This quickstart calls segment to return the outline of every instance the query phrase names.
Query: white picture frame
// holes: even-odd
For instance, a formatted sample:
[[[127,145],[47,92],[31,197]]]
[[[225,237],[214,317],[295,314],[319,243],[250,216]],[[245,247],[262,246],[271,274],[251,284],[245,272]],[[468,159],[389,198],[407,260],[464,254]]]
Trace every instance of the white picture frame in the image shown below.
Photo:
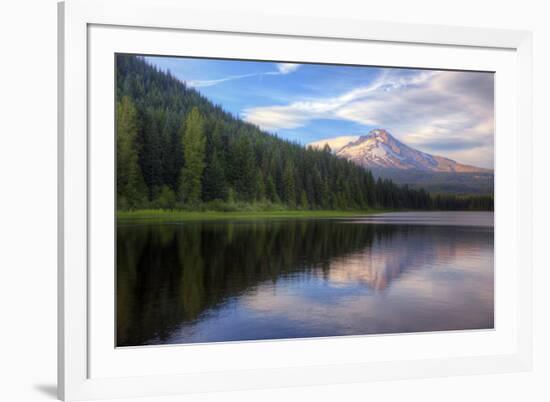
[[[156,396],[181,393],[353,382],[360,381],[529,370],[531,366],[531,246],[532,242],[531,99],[531,36],[530,32],[348,20],[326,20],[295,16],[232,14],[217,15],[186,7],[178,0],[69,0],[59,4],[59,295],[58,391],[60,399],[73,400],[104,398]],[[237,55],[280,60],[285,54],[297,61],[319,61],[315,54],[292,57],[288,48],[278,54],[275,46],[263,46],[285,41],[298,51],[305,42],[320,43],[333,50],[332,57],[345,58],[353,46],[370,46],[387,65],[414,64],[419,67],[444,66],[437,58],[446,57],[446,67],[493,70],[506,81],[496,88],[496,215],[495,236],[502,246],[496,256],[497,312],[504,317],[491,333],[470,333],[424,334],[408,336],[358,337],[339,339],[276,341],[222,345],[190,345],[171,347],[131,348],[116,352],[108,337],[114,322],[102,313],[113,307],[111,295],[100,299],[93,294],[110,294],[109,276],[101,276],[94,267],[98,260],[112,258],[108,251],[90,248],[94,238],[105,236],[112,218],[100,205],[101,198],[111,200],[109,192],[89,191],[99,174],[112,174],[112,166],[103,163],[103,173],[95,161],[109,160],[104,151],[97,152],[97,140],[112,141],[112,136],[101,134],[113,126],[113,120],[93,106],[108,100],[113,88],[100,85],[109,81],[100,68],[113,52],[123,51],[154,54],[178,54],[177,46],[186,35],[206,35],[232,45],[218,50],[216,55]],[[356,348],[384,351],[394,349],[394,356],[367,359],[361,354],[345,353]],[[201,360],[200,370],[192,370],[181,363],[181,355],[191,362]],[[332,350],[334,345],[345,352],[332,355],[321,350]],[[499,176],[507,178],[508,186],[499,186]],[[423,61],[413,60],[411,54],[424,55]],[[213,48],[204,47],[202,56],[209,55]],[[456,348],[452,353],[436,352],[449,349],[448,344]],[[401,49],[398,61],[393,55],[397,48]]]

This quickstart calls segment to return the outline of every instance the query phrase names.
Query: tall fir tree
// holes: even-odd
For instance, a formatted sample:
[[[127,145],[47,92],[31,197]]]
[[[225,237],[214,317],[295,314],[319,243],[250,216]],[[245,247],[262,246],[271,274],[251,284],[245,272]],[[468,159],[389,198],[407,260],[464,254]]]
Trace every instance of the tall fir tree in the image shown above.
[[[117,187],[117,209],[132,209],[145,207],[147,201],[146,188],[138,162],[138,147],[136,141],[138,129],[137,111],[129,97],[125,96],[117,103],[116,112],[116,149],[117,167],[116,171]]]
[[[216,149],[214,149],[204,170],[202,193],[202,198],[204,201],[221,200],[226,200],[227,196],[226,180],[224,170]]]
[[[236,156],[233,169],[236,173],[235,178],[235,188],[239,197],[243,200],[248,202],[253,201],[256,195],[256,162],[253,148],[250,140],[247,135],[242,135],[237,142]]]
[[[266,197],[266,192],[264,180],[262,175],[260,171],[258,170],[256,174],[255,187],[255,199],[258,201],[264,201]]]
[[[302,190],[300,198],[300,207],[303,209],[308,209],[309,207],[308,199],[305,190]]]
[[[269,174],[266,181],[266,198],[270,201],[274,203],[279,203],[280,199],[277,193],[275,185],[273,178],[271,174]]]
[[[296,190],[295,185],[294,170],[292,162],[287,161],[284,171],[283,178],[283,201],[291,207],[295,207],[296,203]]]
[[[181,172],[178,196],[179,200],[191,205],[197,205],[201,200],[202,183],[201,182],[205,164],[204,160],[205,156],[205,151],[206,139],[204,131],[204,123],[203,118],[197,107],[193,107],[186,119],[182,135],[182,141],[184,153],[184,165]]]

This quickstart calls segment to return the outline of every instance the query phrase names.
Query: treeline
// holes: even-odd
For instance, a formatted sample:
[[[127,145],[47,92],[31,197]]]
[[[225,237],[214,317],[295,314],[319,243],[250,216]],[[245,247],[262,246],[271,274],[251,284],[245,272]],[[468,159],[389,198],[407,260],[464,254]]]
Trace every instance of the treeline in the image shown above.
[[[431,196],[431,209],[442,210],[462,210],[485,211],[494,211],[494,197],[491,195],[469,195],[465,196],[449,194],[437,194]]]
[[[395,185],[391,180],[374,179],[372,173],[346,160],[333,155],[328,147],[322,150],[312,149],[281,139],[231,115],[167,72],[160,71],[140,57],[131,55],[117,55],[116,125],[117,135],[117,208],[122,210],[152,208],[185,208],[194,209],[205,208],[227,210],[253,205],[259,208],[328,209],[404,208],[409,209],[455,209],[458,203],[432,197],[424,190]]]

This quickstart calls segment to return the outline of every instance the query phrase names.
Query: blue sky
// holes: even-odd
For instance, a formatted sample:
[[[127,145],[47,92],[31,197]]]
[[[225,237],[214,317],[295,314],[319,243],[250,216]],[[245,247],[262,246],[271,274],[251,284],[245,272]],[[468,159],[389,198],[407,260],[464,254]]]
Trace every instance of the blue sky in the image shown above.
[[[372,128],[384,128],[391,132],[395,137],[409,145],[426,152],[451,158],[463,163],[493,168],[494,99],[494,78],[492,73],[464,72],[328,65],[162,57],[146,57],[148,61],[161,69],[166,70],[233,114],[279,136],[304,144],[337,137],[366,135]]]

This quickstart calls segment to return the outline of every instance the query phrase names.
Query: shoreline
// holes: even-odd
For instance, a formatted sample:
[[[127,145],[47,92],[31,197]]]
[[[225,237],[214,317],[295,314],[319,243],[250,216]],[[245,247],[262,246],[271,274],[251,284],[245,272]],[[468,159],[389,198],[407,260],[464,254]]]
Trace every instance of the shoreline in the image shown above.
[[[316,218],[339,218],[369,216],[376,214],[390,212],[397,212],[397,210],[381,209],[374,209],[370,210],[353,211],[329,210],[288,210],[266,211],[232,211],[228,212],[212,211],[195,211],[173,210],[145,210],[123,211],[116,211],[116,217],[117,223],[141,221],[168,222],[190,221],[211,220],[236,220],[259,219],[293,219]]]

